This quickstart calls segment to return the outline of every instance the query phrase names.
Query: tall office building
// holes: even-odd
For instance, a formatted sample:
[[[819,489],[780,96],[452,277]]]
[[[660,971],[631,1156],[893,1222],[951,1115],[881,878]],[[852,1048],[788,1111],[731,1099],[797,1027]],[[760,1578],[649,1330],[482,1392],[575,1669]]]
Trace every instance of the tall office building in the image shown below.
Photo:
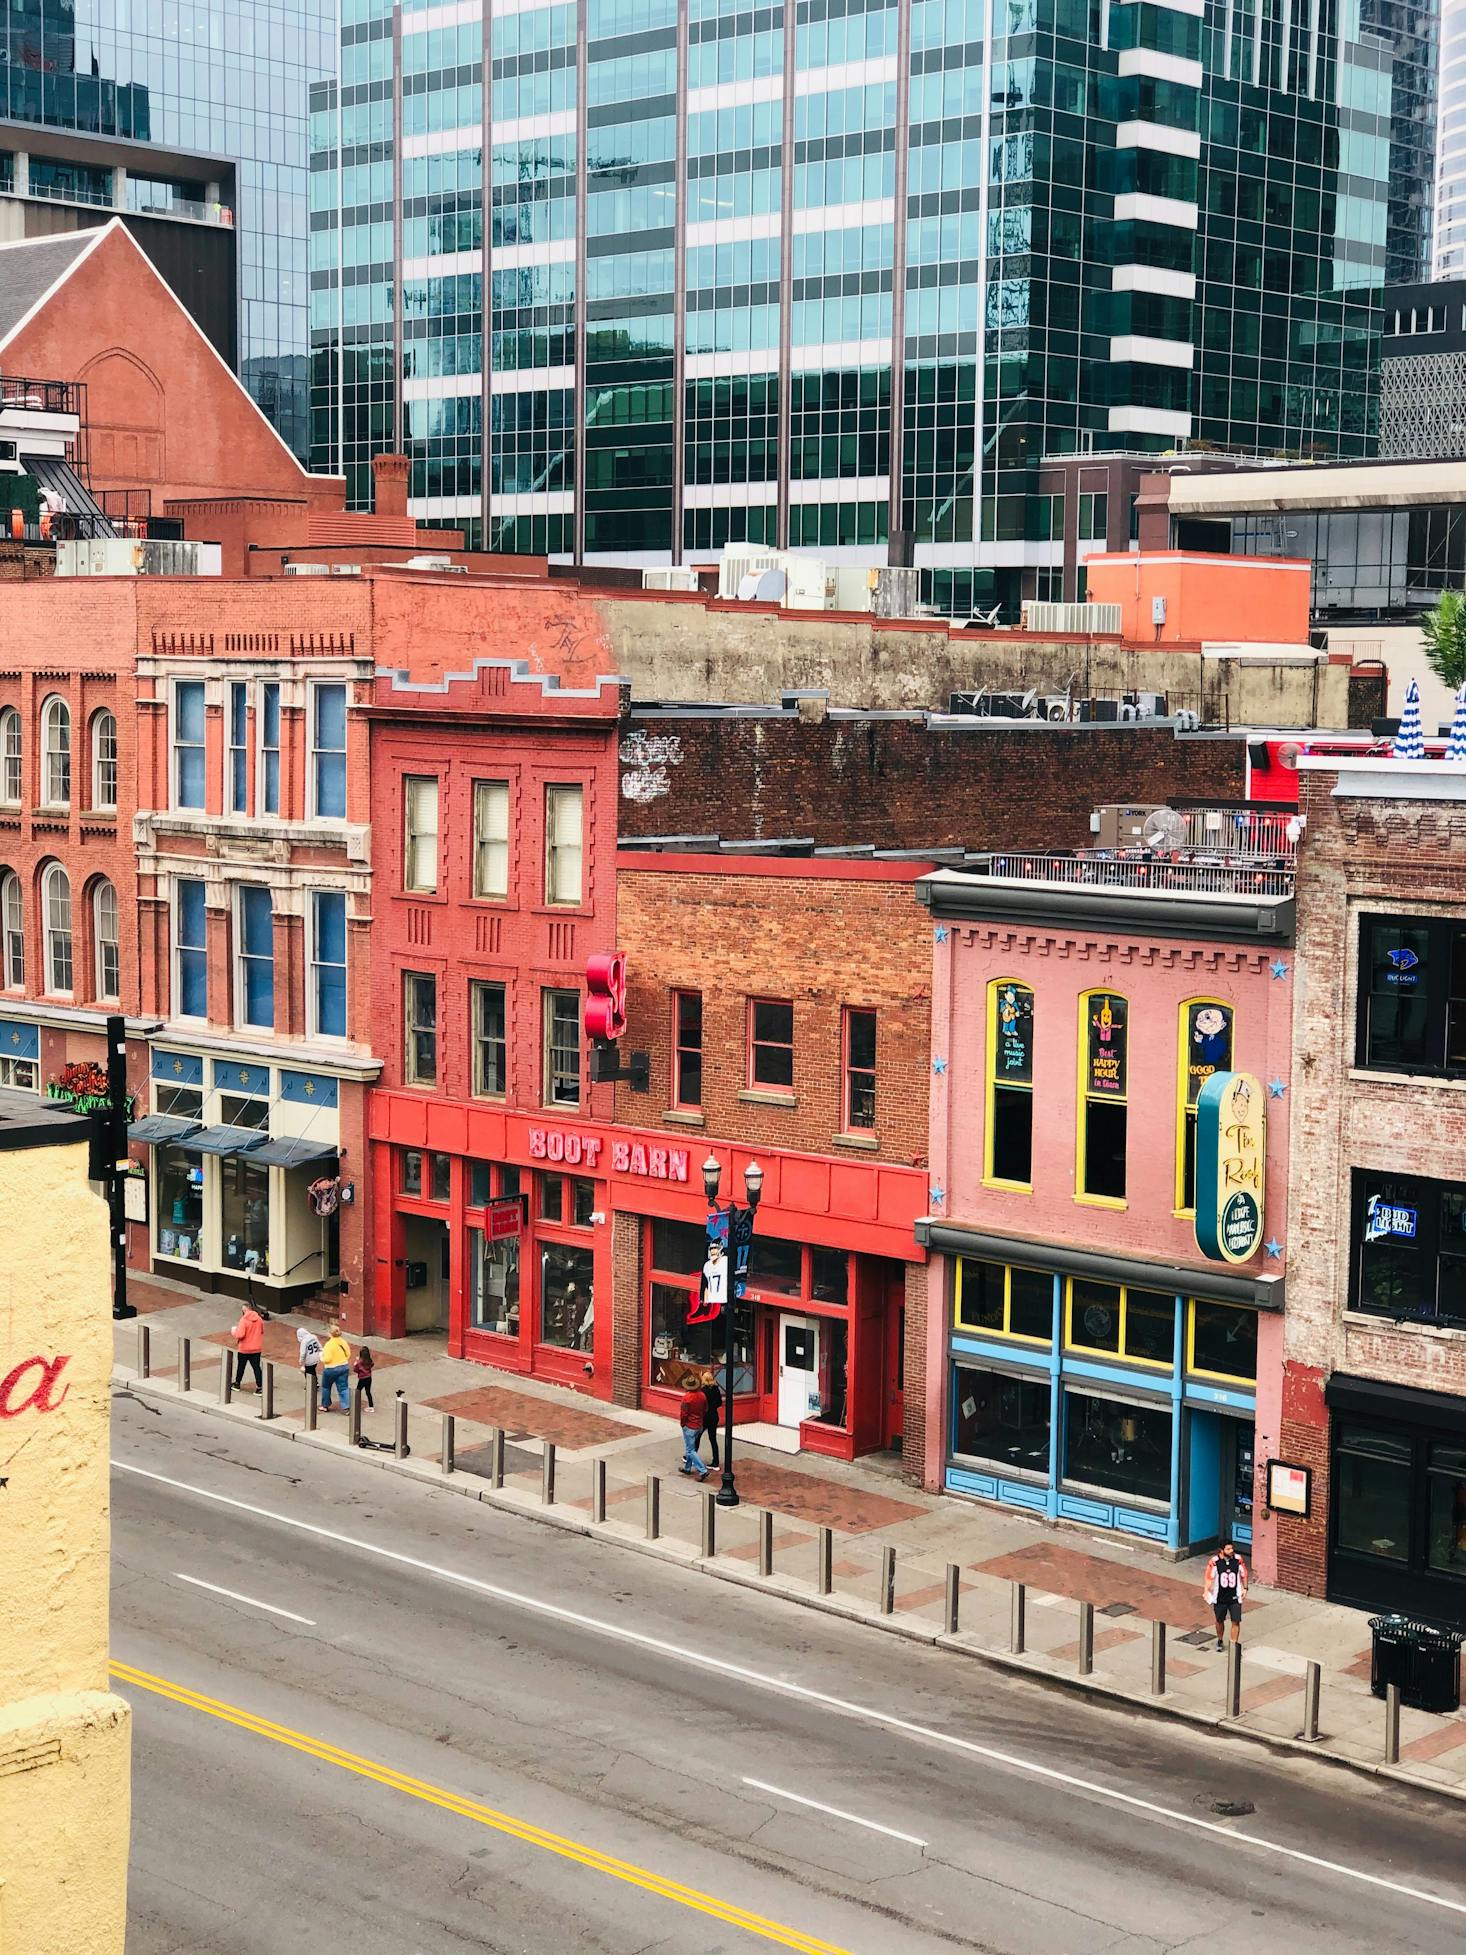
[[[307,259],[308,90],[311,80],[335,72],[336,10],[334,0],[110,0],[9,0],[0,14],[0,115],[12,121],[82,132],[161,149],[228,158],[235,166],[239,236],[239,353],[241,378],[288,442],[304,457],[308,444],[308,316]],[[145,180],[146,164],[135,194],[137,209],[152,209],[164,187]],[[108,165],[122,153],[109,145]],[[191,202],[186,184],[176,194]]]
[[[605,0],[438,6],[347,0],[339,82],[312,95],[312,455],[367,499],[371,452],[402,439],[412,455],[414,507],[463,525],[493,548],[664,564],[743,538],[880,561],[911,552],[943,603],[1016,602],[1056,556],[1051,499],[1036,492],[1039,458],[1094,449],[1164,450],[1187,438],[1272,452],[1366,454],[1373,438],[1391,151],[1391,51],[1360,23],[1359,0],[1153,0]]]
[[[1466,273],[1466,0],[1443,0],[1440,25],[1438,145],[1433,246],[1434,276],[1439,279],[1457,279]]]
[[[1391,160],[1386,242],[1386,278],[1388,285],[1411,284],[1430,277],[1432,267],[1437,145],[1438,83],[1442,0],[1359,0],[1361,28],[1382,40],[1390,52],[1392,68],[1390,124]]]

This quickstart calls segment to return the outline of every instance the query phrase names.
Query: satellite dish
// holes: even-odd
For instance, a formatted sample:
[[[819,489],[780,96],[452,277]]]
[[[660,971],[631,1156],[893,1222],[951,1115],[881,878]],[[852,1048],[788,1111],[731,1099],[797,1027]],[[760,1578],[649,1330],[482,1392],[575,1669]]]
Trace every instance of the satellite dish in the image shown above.
[[[1146,818],[1142,832],[1144,846],[1158,853],[1168,853],[1183,846],[1186,838],[1185,821],[1175,809],[1164,807],[1152,811]]]

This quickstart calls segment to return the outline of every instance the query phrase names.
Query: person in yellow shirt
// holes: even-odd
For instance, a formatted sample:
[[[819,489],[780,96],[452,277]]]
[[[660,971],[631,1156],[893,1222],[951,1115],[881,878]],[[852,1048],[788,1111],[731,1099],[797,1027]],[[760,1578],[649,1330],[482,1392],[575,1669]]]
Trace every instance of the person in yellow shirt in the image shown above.
[[[331,1320],[328,1335],[321,1353],[321,1410],[332,1410],[333,1389],[339,1393],[340,1409],[344,1412],[348,1410],[351,1348],[342,1335],[339,1321]]]

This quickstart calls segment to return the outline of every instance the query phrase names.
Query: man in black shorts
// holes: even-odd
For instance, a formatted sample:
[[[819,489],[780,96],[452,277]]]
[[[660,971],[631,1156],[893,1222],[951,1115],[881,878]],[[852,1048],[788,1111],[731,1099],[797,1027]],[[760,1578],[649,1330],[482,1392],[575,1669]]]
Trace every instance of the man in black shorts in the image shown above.
[[[1204,1594],[1213,1611],[1218,1651],[1223,1650],[1224,1626],[1230,1619],[1232,1642],[1239,1643],[1243,1603],[1247,1593],[1248,1573],[1245,1561],[1237,1554],[1233,1541],[1229,1540],[1209,1560],[1206,1568]]]

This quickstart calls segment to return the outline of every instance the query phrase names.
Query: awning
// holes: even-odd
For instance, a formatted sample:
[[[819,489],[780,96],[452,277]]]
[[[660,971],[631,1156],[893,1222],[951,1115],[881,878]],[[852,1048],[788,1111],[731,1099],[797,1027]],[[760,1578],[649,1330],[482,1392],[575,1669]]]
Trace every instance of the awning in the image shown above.
[[[267,1136],[258,1129],[240,1126],[222,1125],[200,1129],[180,1143],[186,1151],[197,1152],[223,1157],[255,1152],[266,1142]]]
[[[287,1168],[322,1165],[336,1160],[338,1152],[336,1145],[299,1138],[275,1138],[267,1141],[264,1146],[252,1151],[251,1160],[259,1164]]]
[[[129,1142],[154,1145],[181,1141],[199,1131],[201,1122],[180,1117],[154,1114],[130,1123],[127,1135]]]

